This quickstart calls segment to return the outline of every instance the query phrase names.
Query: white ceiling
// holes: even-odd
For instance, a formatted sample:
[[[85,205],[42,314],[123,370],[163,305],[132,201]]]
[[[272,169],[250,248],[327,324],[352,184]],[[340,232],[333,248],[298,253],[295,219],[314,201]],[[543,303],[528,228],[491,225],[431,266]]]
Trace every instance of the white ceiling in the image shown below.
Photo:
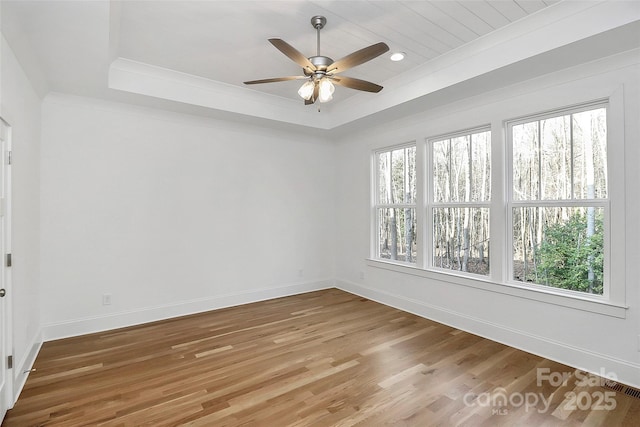
[[[321,129],[332,129],[399,106],[479,77],[632,23],[637,24],[640,17],[640,2],[561,1],[547,0],[395,1],[2,1],[2,31],[40,93],[52,91],[139,103],[171,109],[195,108],[199,111],[224,112]],[[317,107],[304,106],[296,92],[301,83],[297,81],[245,86],[242,81],[301,74],[300,68],[270,44],[267,38],[282,38],[307,56],[315,55],[316,33],[309,21],[312,15],[326,15],[328,23],[321,33],[321,53],[336,60],[356,50],[381,41],[389,44],[391,51],[404,51],[408,56],[403,62],[391,62],[387,53],[344,74],[386,86],[379,94],[364,93],[341,87],[337,87],[333,102],[322,106],[322,114],[317,114]],[[612,52],[638,46],[634,45],[610,46]],[[609,47],[601,45],[598,55],[606,55]],[[542,71],[553,71],[554,64],[547,64]],[[565,67],[574,63],[567,61],[557,65]],[[584,52],[575,59],[584,60]]]
[[[393,51],[399,50],[407,53],[407,59],[400,63],[391,62],[386,55],[346,74],[382,83],[395,75],[409,70],[481,36],[545,7],[557,0],[524,0],[519,3],[515,1],[410,2],[368,1],[320,1],[298,2],[277,1],[157,2],[126,2],[122,4],[118,52],[121,57],[226,83],[241,86],[243,81],[269,77],[300,75],[301,69],[266,41],[272,37],[282,38],[307,56],[316,55],[316,32],[309,19],[316,14],[326,16],[329,22],[321,32],[321,53],[336,60],[352,52],[380,41],[386,42]],[[292,82],[252,86],[251,90],[258,90],[297,100],[296,90],[302,82]],[[336,96],[343,98],[356,93],[351,90],[340,90]]]

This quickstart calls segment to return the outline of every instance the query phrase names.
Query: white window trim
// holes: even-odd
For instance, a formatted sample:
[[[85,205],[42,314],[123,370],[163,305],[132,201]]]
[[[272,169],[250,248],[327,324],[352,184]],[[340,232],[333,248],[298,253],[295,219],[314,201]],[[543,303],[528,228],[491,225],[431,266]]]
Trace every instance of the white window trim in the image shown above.
[[[415,140],[374,150],[371,157],[371,182],[374,184],[370,186],[372,190],[371,196],[370,229],[371,242],[370,249],[370,253],[371,259],[375,259],[380,261],[395,264],[411,266],[422,266],[422,262],[421,245],[419,240],[420,230],[416,234],[417,241],[416,262],[413,263],[387,259],[378,257],[378,250],[380,243],[378,240],[380,219],[378,216],[378,210],[385,208],[415,209],[416,217],[417,228],[419,228],[423,217],[418,214],[420,203],[419,191],[420,175],[417,173],[420,167],[418,159],[419,151]],[[382,153],[386,153],[392,151],[412,147],[416,148],[416,181],[417,191],[415,204],[400,203],[388,204],[379,203],[378,157]]]
[[[489,209],[489,219],[491,219],[492,205],[491,199],[486,201],[478,202],[437,202],[433,201],[434,197],[433,191],[433,181],[429,178],[434,176],[433,163],[433,143],[448,139],[484,132],[492,133],[491,124],[479,126],[426,138],[425,143],[426,159],[425,168],[427,176],[423,183],[425,189],[421,193],[425,193],[424,202],[421,209],[424,213],[426,221],[423,227],[426,233],[424,241],[424,258],[423,263],[425,269],[464,277],[479,278],[491,278],[491,270],[488,275],[484,275],[437,267],[433,263],[434,242],[433,241],[433,208],[446,208],[450,207],[463,208],[467,207],[476,208],[485,208]],[[493,163],[490,163],[491,170],[493,170]],[[491,138],[490,149],[493,150]],[[491,237],[488,242],[491,244]],[[493,187],[493,179],[491,183]]]
[[[510,248],[506,233],[507,201],[506,188],[510,160],[506,153],[506,123],[518,118],[507,119],[497,118],[491,120],[492,199],[491,204],[491,269],[489,277],[463,275],[454,271],[435,271],[424,268],[424,249],[427,239],[424,215],[427,184],[426,180],[427,150],[426,138],[416,145],[416,177],[418,186],[416,204],[420,207],[416,213],[419,232],[417,236],[418,250],[417,265],[406,264],[375,258],[374,247],[376,240],[371,240],[371,257],[366,259],[366,266],[419,277],[434,281],[450,283],[574,309],[624,319],[629,308],[626,302],[626,263],[625,259],[626,241],[625,226],[626,222],[625,203],[625,152],[624,91],[622,85],[613,88],[596,89],[579,93],[577,105],[586,105],[608,101],[607,118],[607,157],[609,176],[609,186],[608,190],[609,208],[608,226],[610,233],[609,255],[605,265],[610,281],[608,300],[600,296],[595,297],[577,292],[569,292],[544,286],[523,285],[516,282],[507,284],[507,267],[504,260],[506,251]],[[547,98],[542,98],[544,107],[537,111],[554,111]],[[378,168],[372,159],[371,183]],[[383,152],[393,146],[377,147],[375,152]],[[375,224],[371,215],[371,236],[375,236],[374,231]],[[576,99],[573,94],[564,93],[565,97]],[[527,115],[523,114],[518,117],[534,117],[536,113]],[[370,186],[372,193],[377,189]]]
[[[598,100],[592,102],[584,103],[574,106],[565,107],[504,122],[504,127],[506,134],[506,174],[505,179],[507,199],[506,204],[506,231],[507,241],[513,241],[513,208],[524,207],[580,207],[591,206],[603,209],[605,221],[603,227],[605,232],[604,241],[604,262],[603,291],[602,295],[593,294],[520,281],[513,279],[513,262],[507,261],[505,281],[508,285],[530,287],[541,291],[549,289],[552,293],[590,300],[609,302],[611,294],[610,260],[611,256],[610,247],[611,236],[610,221],[610,203],[609,188],[606,199],[564,199],[554,200],[546,199],[524,200],[513,200],[513,165],[512,161],[513,151],[512,128],[520,124],[543,120],[569,114],[574,114],[599,108],[605,108],[607,113],[607,153],[609,158],[609,130],[610,108],[608,100]],[[611,180],[608,184],[611,188]]]
[[[405,264],[397,263],[370,258],[366,260],[367,266],[424,278],[433,281],[442,282],[479,289],[536,301],[619,318],[626,318],[627,306],[607,301],[584,298],[580,295],[567,295],[544,287],[522,286],[515,284],[497,283],[490,279],[480,276],[474,275],[474,277],[464,276],[460,274],[452,274],[448,272],[428,270]]]

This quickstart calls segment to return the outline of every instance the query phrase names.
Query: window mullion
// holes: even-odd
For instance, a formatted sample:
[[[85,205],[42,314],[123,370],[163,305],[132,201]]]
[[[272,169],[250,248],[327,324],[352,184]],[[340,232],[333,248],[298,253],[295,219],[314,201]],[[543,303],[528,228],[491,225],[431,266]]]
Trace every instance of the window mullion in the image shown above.
[[[427,240],[426,235],[426,225],[428,220],[425,215],[425,207],[427,200],[426,195],[429,187],[426,184],[425,175],[428,163],[427,158],[428,147],[424,140],[416,144],[415,166],[416,180],[416,198],[415,203],[416,207],[415,211],[416,219],[416,243],[417,247],[416,254],[416,266],[419,268],[425,268],[426,249],[425,245]]]
[[[469,182],[470,183],[469,190],[469,194],[466,195],[469,201],[470,200],[471,202],[471,196],[473,181],[473,171],[472,164],[473,166],[472,151],[473,153],[472,146],[472,137],[470,133],[468,136],[469,140],[468,159]]]
[[[570,147],[570,181],[571,179],[570,186],[570,198],[575,200],[574,187],[574,158],[574,146],[573,123],[573,114],[569,114]]]
[[[537,142],[538,154],[537,152],[538,158],[538,195],[537,199],[542,201],[542,183],[543,179],[542,172],[542,146],[541,141],[542,137],[541,128],[541,120],[537,120]]]

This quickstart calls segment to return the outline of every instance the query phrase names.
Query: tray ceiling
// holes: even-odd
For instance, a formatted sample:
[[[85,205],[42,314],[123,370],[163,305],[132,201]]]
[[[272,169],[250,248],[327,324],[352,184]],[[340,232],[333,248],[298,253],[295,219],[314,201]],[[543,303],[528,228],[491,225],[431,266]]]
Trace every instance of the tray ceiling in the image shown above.
[[[50,1],[2,1],[2,31],[31,78],[42,93],[52,91],[135,102],[146,97],[145,103],[171,109],[175,103],[322,129],[330,129],[369,116],[527,59],[638,20],[640,12],[636,2],[612,2],[603,16],[601,2],[558,2],[554,0],[434,1]],[[322,106],[322,114],[318,115],[317,106],[304,106],[297,94],[299,80],[247,87],[241,83],[246,80],[300,74],[300,68],[267,42],[267,38],[280,37],[308,56],[315,55],[315,31],[309,22],[310,16],[326,15],[328,23],[322,31],[322,54],[335,59],[381,40],[390,46],[390,53],[347,71],[345,75],[375,82],[386,87],[380,94],[363,93],[338,86],[332,102]],[[599,18],[598,24],[588,28],[571,28],[572,23],[595,16]],[[397,50],[407,54],[403,62],[390,62],[389,55]]]

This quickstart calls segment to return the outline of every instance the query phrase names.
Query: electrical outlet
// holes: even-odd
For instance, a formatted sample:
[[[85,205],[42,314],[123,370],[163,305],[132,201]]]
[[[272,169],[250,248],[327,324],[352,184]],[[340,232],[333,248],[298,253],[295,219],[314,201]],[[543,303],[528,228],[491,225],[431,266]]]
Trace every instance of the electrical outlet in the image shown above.
[[[364,280],[365,279],[365,275],[364,271],[360,271],[359,274],[359,276],[360,280]]]
[[[107,305],[111,305],[111,302],[112,298],[111,294],[103,294],[102,299],[102,304],[106,306]]]
[[[299,269],[298,271],[298,275],[299,277],[303,277],[304,276],[304,272],[303,269]]]

